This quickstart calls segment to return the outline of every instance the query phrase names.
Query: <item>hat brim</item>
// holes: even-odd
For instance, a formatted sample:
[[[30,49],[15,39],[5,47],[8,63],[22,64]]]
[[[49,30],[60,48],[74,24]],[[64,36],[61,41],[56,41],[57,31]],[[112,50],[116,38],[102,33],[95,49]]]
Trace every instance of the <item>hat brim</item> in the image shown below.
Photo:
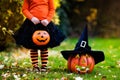
[[[87,54],[91,55],[94,59],[95,60],[95,64],[100,63],[98,62],[104,61],[105,57],[103,52],[101,51],[79,51],[69,50],[67,51],[61,51],[63,57],[64,57],[67,61],[69,57],[77,54]]]

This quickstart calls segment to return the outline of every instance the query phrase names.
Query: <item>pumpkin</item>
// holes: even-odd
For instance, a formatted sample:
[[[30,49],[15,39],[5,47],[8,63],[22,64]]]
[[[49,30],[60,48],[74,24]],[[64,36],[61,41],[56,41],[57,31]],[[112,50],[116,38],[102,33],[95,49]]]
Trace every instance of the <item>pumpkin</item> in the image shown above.
[[[34,32],[32,38],[33,42],[37,45],[39,46],[43,46],[48,44],[50,40],[50,36],[48,32],[44,30],[38,30]]]
[[[95,62],[93,57],[87,54],[83,54],[85,55],[82,55],[78,56],[80,55],[74,56],[70,56],[68,59],[68,64],[67,62],[68,66],[68,70],[70,70],[72,72],[83,74],[92,72],[94,68]]]

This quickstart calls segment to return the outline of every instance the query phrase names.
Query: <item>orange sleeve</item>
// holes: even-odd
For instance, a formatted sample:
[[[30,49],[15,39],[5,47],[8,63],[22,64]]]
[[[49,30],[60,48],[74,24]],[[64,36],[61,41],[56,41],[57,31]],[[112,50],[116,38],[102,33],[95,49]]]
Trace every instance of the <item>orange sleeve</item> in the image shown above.
[[[50,22],[52,19],[54,15],[55,11],[54,3],[53,0],[49,0],[49,12],[47,18],[48,21]]]
[[[24,0],[22,8],[22,12],[26,18],[30,19],[30,21],[33,16],[29,11],[29,0]]]

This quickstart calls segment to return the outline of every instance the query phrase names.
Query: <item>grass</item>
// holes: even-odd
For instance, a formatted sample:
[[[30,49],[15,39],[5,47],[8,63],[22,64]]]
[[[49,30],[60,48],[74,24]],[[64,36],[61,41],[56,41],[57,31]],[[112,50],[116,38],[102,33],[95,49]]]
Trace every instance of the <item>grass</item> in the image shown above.
[[[76,42],[77,44],[77,39],[73,38],[74,39],[68,39],[61,44],[61,46],[51,49],[49,49],[49,61],[48,66],[50,67],[50,71],[49,71],[46,73],[40,73],[34,72],[30,69],[32,69],[32,65],[31,65],[29,56],[28,52],[30,51],[23,49],[19,49],[13,48],[7,51],[0,52],[0,64],[4,64],[6,66],[2,69],[0,69],[0,80],[75,80],[75,78],[80,77],[84,79],[82,80],[120,80],[119,71],[120,73],[120,53],[119,55],[120,47],[120,39],[116,38],[112,39],[94,38],[90,38],[89,43],[89,44],[92,48],[92,50],[99,50],[104,51],[105,57],[105,61],[102,62],[95,65],[94,70],[93,69],[92,73],[86,74],[82,74],[70,73],[68,69],[67,68],[67,62],[62,56],[60,53],[60,51],[65,50],[73,50],[75,46]],[[40,56],[39,59],[40,61]],[[40,67],[40,64],[39,65]]]

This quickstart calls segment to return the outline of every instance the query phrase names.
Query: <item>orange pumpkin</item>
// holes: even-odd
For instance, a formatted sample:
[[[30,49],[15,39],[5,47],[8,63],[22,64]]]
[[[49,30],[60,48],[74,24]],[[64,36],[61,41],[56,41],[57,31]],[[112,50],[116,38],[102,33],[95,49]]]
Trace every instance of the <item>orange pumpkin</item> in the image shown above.
[[[38,30],[34,32],[32,38],[33,42],[37,45],[40,46],[47,45],[50,40],[50,36],[48,32],[44,30]]]
[[[80,73],[81,74],[88,73],[92,72],[92,71],[94,68],[95,62],[93,57],[87,54],[86,54],[79,56],[80,55],[75,56],[72,56],[68,58],[68,70],[72,71],[70,72]]]

